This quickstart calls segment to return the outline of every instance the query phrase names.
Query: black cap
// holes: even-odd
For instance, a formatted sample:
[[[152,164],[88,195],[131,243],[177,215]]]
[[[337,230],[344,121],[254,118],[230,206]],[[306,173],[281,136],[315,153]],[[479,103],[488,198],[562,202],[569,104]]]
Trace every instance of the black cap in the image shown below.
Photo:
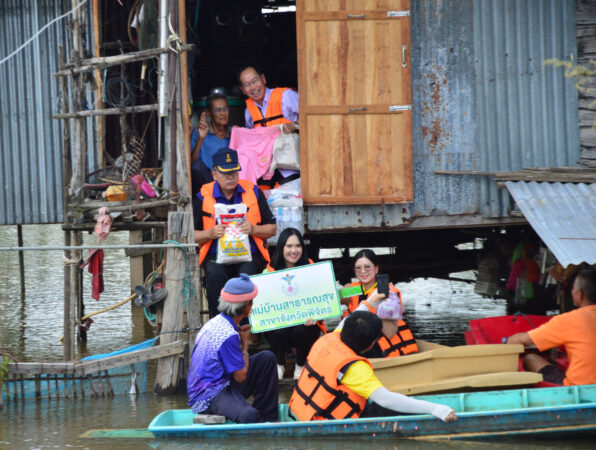
[[[239,171],[241,170],[238,160],[238,155],[236,151],[227,147],[222,147],[212,156],[212,167],[217,170],[224,173]]]

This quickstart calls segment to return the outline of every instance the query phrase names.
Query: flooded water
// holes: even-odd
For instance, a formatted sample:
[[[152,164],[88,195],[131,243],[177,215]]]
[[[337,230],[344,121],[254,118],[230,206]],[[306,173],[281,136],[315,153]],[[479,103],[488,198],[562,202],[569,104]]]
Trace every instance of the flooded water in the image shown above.
[[[145,429],[153,417],[165,409],[186,408],[186,396],[159,398],[149,393],[135,397],[50,399],[7,402],[0,414],[0,448],[36,449],[47,448],[81,448],[164,449],[184,447],[211,449],[230,448],[279,449],[335,449],[372,448],[387,449],[482,448],[490,446],[505,449],[594,448],[593,442],[584,440],[563,441],[447,442],[435,442],[386,439],[301,439],[280,441],[267,439],[235,440],[145,439],[92,439],[79,437],[86,431],[92,429]],[[26,278],[26,301],[21,303],[18,270],[18,256],[16,252],[0,252],[0,347],[9,348],[21,361],[61,360],[63,352],[59,339],[62,333],[63,289],[63,271],[62,252],[29,252],[25,254]],[[484,299],[474,294],[472,284],[431,279],[397,284],[403,295],[406,318],[416,337],[450,345],[464,344],[463,334],[470,319],[505,314],[505,301]],[[117,350],[153,337],[152,328],[145,324],[141,310],[127,305],[94,317],[86,346],[77,348],[78,357]],[[87,313],[105,308],[126,298],[130,291],[128,261],[123,250],[106,250],[104,262],[105,290],[98,303],[90,298],[90,277],[85,273],[84,285]],[[59,226],[24,226],[24,245],[63,245],[63,235]],[[0,227],[0,246],[17,246],[16,227]],[[113,233],[106,244],[128,244],[128,233]],[[94,243],[94,236],[85,234],[85,243]],[[474,274],[466,273],[457,276],[471,278]],[[281,395],[287,400],[287,387]],[[147,390],[152,391],[151,376]]]

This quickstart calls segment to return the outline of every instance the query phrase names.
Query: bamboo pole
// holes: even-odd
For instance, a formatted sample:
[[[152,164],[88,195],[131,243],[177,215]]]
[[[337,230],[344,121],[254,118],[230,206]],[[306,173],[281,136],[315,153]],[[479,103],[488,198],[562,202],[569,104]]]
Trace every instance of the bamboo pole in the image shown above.
[[[68,226],[71,221],[68,209],[69,197],[67,186],[67,182],[71,182],[72,174],[72,164],[70,130],[70,121],[62,121],[63,148],[63,181],[62,192],[63,204],[64,226]],[[63,345],[63,356],[65,361],[69,361],[73,359],[72,346],[72,338],[70,316],[71,295],[72,267],[68,264],[64,264],[64,294],[63,331],[65,338]],[[61,112],[68,112],[68,88],[66,79],[62,78],[59,82],[61,95]],[[64,56],[64,49],[60,45],[58,55],[60,68],[64,66],[65,61]],[[71,235],[70,231],[65,231],[64,236],[64,243],[66,247],[70,247],[71,243]],[[72,252],[65,250],[64,255],[66,259],[72,259]]]
[[[86,59],[81,59],[78,66],[74,63],[69,63],[61,70],[53,74],[54,77],[66,77],[96,70],[102,70],[106,68],[118,65],[151,59],[170,52],[167,46],[164,48],[158,48],[138,51],[136,52],[128,52],[124,54],[105,57],[98,57]],[[181,46],[181,51],[185,52],[194,48],[194,44],[190,44]]]
[[[139,113],[155,111],[159,108],[157,104],[149,104],[147,105],[130,106],[121,108],[110,108],[90,110],[85,110],[68,113],[53,114],[51,118],[58,119],[68,119],[86,117],[100,116],[117,115],[131,113]]]
[[[18,251],[19,270],[20,290],[20,294],[21,302],[25,301],[26,290],[25,285],[25,275],[24,256],[23,251]],[[23,238],[22,225],[18,224],[17,227],[17,242],[19,247],[23,247]]]
[[[92,4],[93,22],[93,39],[94,57],[101,57],[100,53],[101,51],[100,45],[102,38],[100,24],[100,4],[99,0],[93,0]],[[97,159],[99,168],[104,168],[105,138],[105,117],[99,116],[96,121],[96,131]],[[103,86],[102,85],[101,71],[97,69],[94,74],[96,85],[96,89],[95,93],[97,109],[99,110],[103,109],[104,105],[102,99]]]

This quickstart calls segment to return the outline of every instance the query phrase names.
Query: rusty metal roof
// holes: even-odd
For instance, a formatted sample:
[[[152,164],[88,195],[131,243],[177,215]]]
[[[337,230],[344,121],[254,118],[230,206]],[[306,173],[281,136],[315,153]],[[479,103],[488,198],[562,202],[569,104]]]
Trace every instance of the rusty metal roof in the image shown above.
[[[596,263],[596,183],[587,184],[534,182],[517,182],[507,181],[505,184],[521,211],[534,229],[562,265],[577,264],[584,262],[591,264]]]

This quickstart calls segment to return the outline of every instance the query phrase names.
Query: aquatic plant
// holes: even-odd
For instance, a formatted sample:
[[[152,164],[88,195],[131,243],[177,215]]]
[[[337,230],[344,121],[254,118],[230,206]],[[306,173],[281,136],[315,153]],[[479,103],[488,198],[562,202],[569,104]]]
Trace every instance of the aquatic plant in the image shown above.
[[[12,362],[18,364],[18,360],[16,358],[10,350],[4,347],[0,347],[0,356],[1,360],[0,369],[0,410],[3,409],[3,404],[2,389],[4,386],[4,381],[8,376],[8,364]]]

